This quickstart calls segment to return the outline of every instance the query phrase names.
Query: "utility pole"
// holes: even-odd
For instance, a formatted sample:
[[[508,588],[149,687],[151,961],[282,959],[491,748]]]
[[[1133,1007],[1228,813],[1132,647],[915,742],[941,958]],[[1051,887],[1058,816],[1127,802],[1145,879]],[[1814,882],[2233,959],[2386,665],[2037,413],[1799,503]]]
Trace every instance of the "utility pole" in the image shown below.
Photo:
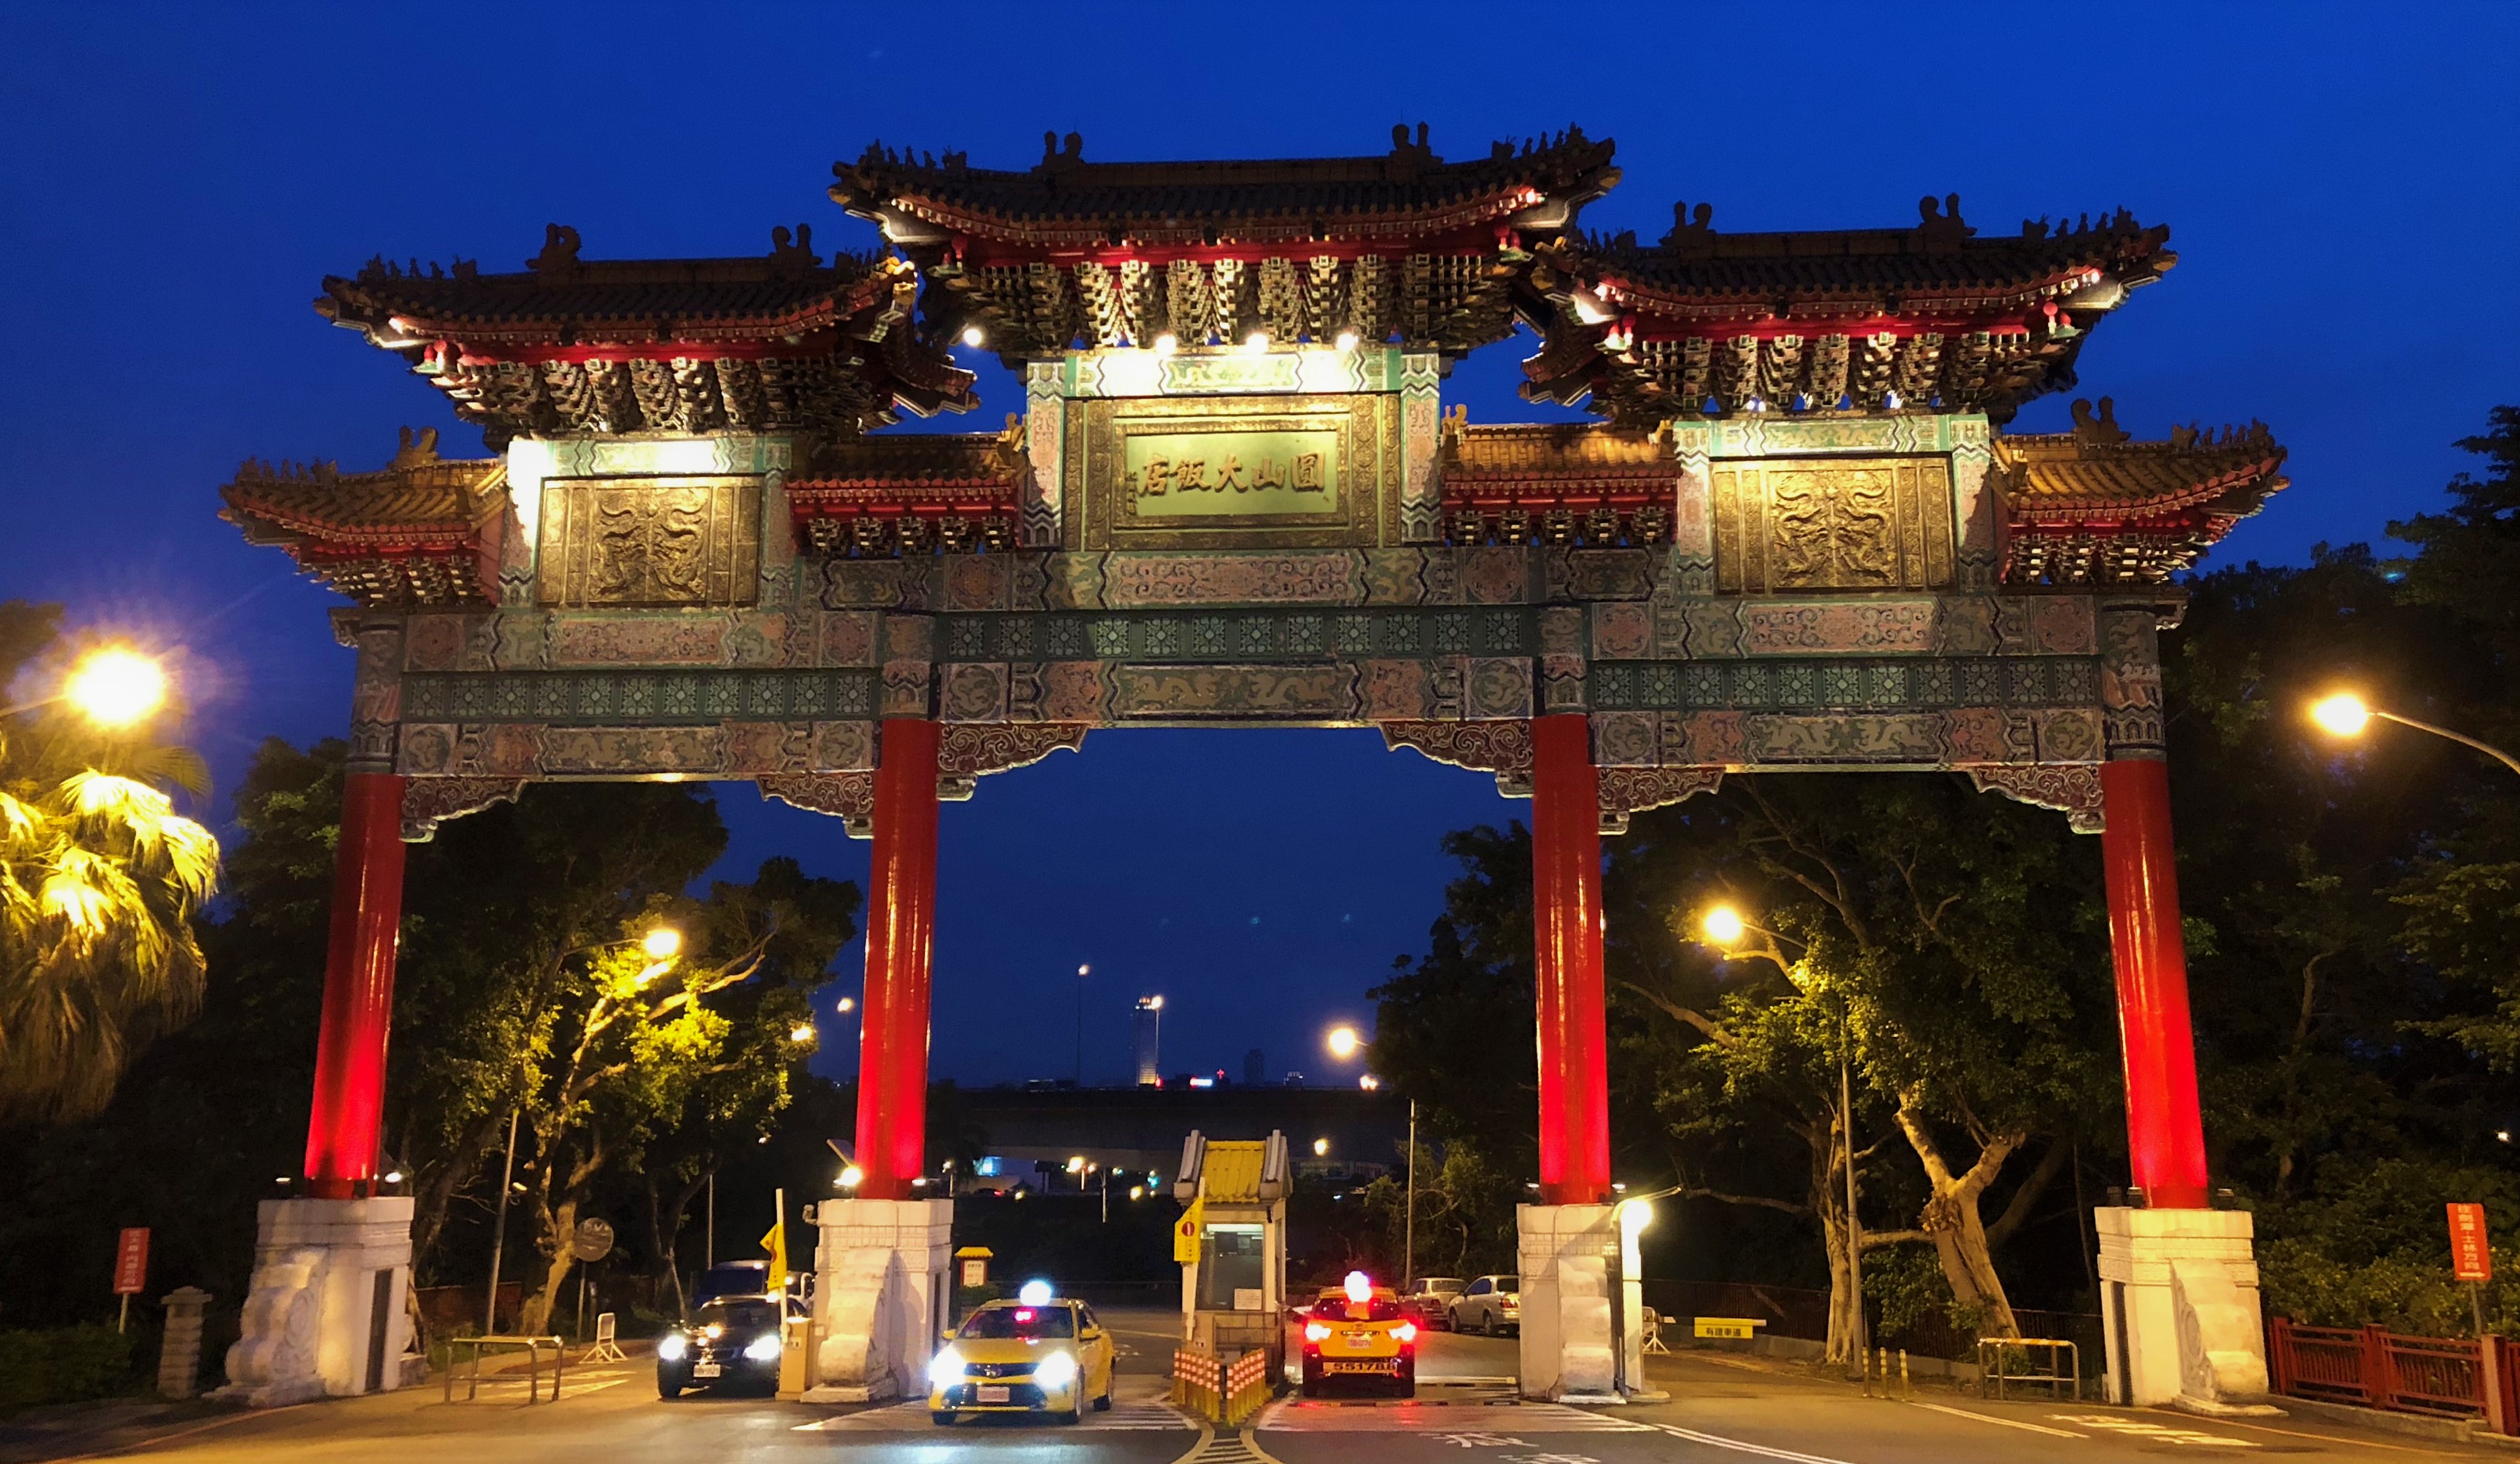
[[[707,1177],[704,1235],[704,1254],[703,1272],[714,1265],[715,1176],[713,1167]]]
[[[1080,964],[1077,973],[1078,978],[1076,1009],[1075,1045],[1075,1086],[1082,1090],[1082,1039],[1085,1006],[1085,983],[1090,974],[1090,964]]]
[[[505,1226],[513,1184],[514,1154],[520,1113],[520,1105],[512,1109],[496,1214],[493,1251],[482,1330],[484,1335],[495,1334],[495,1313],[502,1269]]]
[[[1410,1101],[1406,1172],[1407,1176],[1404,1234],[1404,1291],[1414,1280],[1414,1217],[1417,1104],[1414,1096]]]
[[[1852,1352],[1860,1367],[1868,1349],[1867,1324],[1864,1309],[1861,1253],[1862,1234],[1857,1207],[1858,1191],[1855,1164],[1850,1054],[1851,1032],[1845,995],[1841,990],[1841,1050],[1840,1054],[1842,1153],[1845,1165],[1846,1201],[1848,1208],[1846,1228],[1850,1283],[1853,1294]]]

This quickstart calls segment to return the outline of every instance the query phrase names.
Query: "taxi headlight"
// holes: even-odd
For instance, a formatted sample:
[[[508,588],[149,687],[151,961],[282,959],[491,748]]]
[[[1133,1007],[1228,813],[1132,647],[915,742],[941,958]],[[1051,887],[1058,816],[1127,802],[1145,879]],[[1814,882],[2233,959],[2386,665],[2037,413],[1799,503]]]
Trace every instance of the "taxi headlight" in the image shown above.
[[[1034,1370],[1034,1381],[1039,1386],[1052,1389],[1063,1388],[1074,1381],[1078,1374],[1078,1363],[1072,1354],[1061,1351],[1048,1354],[1037,1363]]]
[[[783,1350],[781,1339],[775,1334],[764,1334],[751,1342],[743,1349],[743,1356],[751,1361],[764,1362],[779,1359]]]
[[[949,1347],[938,1352],[928,1365],[927,1374],[932,1386],[942,1388],[959,1384],[964,1378],[965,1362],[959,1353]]]
[[[689,1348],[688,1340],[680,1333],[670,1333],[660,1338],[656,1346],[656,1354],[659,1359],[667,1361],[678,1361],[687,1354]]]

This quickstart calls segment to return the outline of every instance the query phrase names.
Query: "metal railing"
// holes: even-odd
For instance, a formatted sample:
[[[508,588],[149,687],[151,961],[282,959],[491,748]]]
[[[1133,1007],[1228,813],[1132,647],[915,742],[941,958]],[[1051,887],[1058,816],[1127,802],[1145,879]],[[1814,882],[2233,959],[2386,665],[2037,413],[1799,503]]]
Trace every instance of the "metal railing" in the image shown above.
[[[2483,1416],[2486,1411],[2486,1375],[2479,1342],[2394,1334],[2376,1326],[2351,1329],[2299,1326],[2278,1315],[2269,1322],[2269,1362],[2275,1393],[2382,1409],[2458,1416]]]
[[[1990,1386],[1994,1398],[2005,1398],[2007,1385],[2047,1387],[2051,1397],[2070,1386],[2075,1401],[2081,1400],[2079,1347],[2070,1340],[2022,1338],[2018,1339],[1981,1339],[1977,1345],[1981,1396],[1987,1396]],[[2046,1367],[2034,1367],[2034,1358],[2044,1354]]]
[[[556,1402],[561,1396],[565,1357],[563,1341],[558,1336],[511,1336],[489,1335],[449,1339],[449,1365],[443,1381],[444,1400],[452,1401],[454,1385],[460,1372],[468,1383],[467,1401],[475,1399],[479,1383],[481,1354],[484,1349],[517,1348],[526,1350],[529,1373],[529,1404],[540,1402],[541,1356],[544,1349],[550,1349],[553,1385],[550,1398]],[[468,1370],[462,1363],[468,1356],[472,1365]]]

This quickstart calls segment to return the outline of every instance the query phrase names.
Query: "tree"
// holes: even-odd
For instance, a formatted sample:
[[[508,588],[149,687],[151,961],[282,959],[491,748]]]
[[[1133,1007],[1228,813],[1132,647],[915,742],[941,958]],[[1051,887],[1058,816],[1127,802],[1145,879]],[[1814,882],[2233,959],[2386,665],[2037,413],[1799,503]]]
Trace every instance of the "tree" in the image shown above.
[[[207,783],[198,755],[154,740],[149,722],[124,735],[101,734],[53,703],[0,714],[0,1120],[87,1118],[102,1111],[134,1053],[199,1008],[205,965],[191,923],[216,888],[220,848],[206,827],[175,813],[167,786],[201,795]],[[0,607],[0,688],[27,667],[70,649],[58,633],[59,609],[10,601]]]

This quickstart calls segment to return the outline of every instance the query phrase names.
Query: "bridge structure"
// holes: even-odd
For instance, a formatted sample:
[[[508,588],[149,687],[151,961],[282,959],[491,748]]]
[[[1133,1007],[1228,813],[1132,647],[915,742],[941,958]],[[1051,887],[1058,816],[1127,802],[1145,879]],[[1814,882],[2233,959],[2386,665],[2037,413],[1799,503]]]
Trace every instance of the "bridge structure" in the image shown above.
[[[258,1402],[382,1386],[364,1358],[399,1350],[410,1202],[376,1193],[403,843],[549,779],[740,779],[873,839],[855,1198],[822,1205],[821,1385],[869,1396],[914,1388],[943,1297],[952,1202],[921,1194],[938,802],[1112,726],[1362,726],[1533,801],[1540,1202],[1521,1209],[1522,1387],[1544,1397],[1598,1394],[1618,1377],[1602,1251],[1612,1224],[1601,965],[1600,845],[1635,814],[1764,770],[1951,770],[2101,835],[2124,1041],[2135,1205],[2098,1213],[2112,1374],[2128,1401],[2244,1402],[2265,1389],[2248,1216],[2209,1208],[2169,821],[2156,633],[2183,604],[2170,577],[2282,485],[2283,453],[2261,425],[2133,441],[2103,398],[2063,435],[2003,431],[2024,399],[2066,388],[2100,322],[2176,264],[2167,229],[2117,211],[1982,233],[1950,197],[1883,229],[1732,233],[1684,205],[1658,243],[1585,233],[1579,212],[1619,181],[1612,144],[1575,129],[1447,160],[1420,129],[1367,157],[1160,163],[1092,162],[1073,133],[1013,169],[878,146],[835,166],[831,199],[881,232],[875,253],[821,255],[800,224],[749,258],[606,260],[558,224],[521,270],[384,261],[324,281],[316,310],[404,360],[485,435],[491,456],[452,459],[423,431],[376,471],[249,463],[222,489],[226,518],[343,594],[334,629],[357,655],[339,864],[306,1165],[309,1198],[270,1202],[234,1386]],[[1592,409],[1586,424],[1478,424],[1442,401],[1451,364],[1522,327],[1538,334],[1524,394]],[[1001,434],[902,435],[896,418],[978,405],[954,344],[989,349],[1021,374],[1025,399]]]

